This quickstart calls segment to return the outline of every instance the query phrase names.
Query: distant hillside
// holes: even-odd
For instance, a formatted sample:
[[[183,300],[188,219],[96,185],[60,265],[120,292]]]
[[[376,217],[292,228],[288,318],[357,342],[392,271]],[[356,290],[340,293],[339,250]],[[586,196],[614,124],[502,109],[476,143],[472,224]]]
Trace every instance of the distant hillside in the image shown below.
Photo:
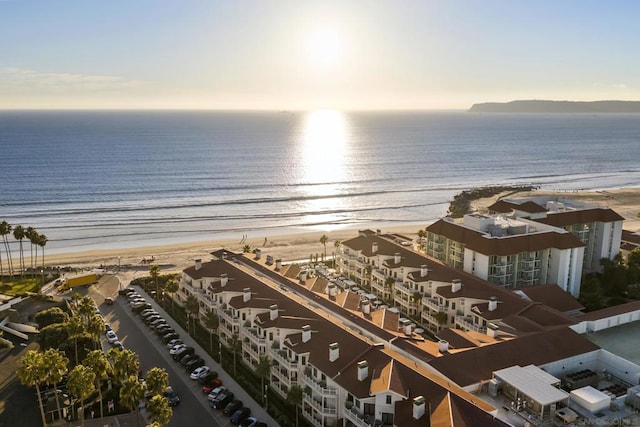
[[[469,111],[472,112],[495,113],[640,113],[640,101],[601,101],[585,102],[563,101],[533,100],[519,100],[506,103],[486,103],[474,104]]]

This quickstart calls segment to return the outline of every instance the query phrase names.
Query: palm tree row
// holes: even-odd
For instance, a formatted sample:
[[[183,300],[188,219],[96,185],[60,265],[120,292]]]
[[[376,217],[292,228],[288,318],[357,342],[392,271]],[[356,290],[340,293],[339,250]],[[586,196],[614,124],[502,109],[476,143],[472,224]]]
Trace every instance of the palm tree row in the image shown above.
[[[35,387],[37,394],[43,425],[47,425],[41,387],[47,385],[56,388],[68,374],[67,389],[79,401],[82,408],[85,400],[98,390],[100,405],[100,417],[104,415],[101,381],[109,378],[120,385],[120,403],[132,411],[132,419],[136,415],[139,403],[145,396],[145,392],[150,392],[153,396],[150,402],[149,411],[150,419],[160,425],[167,424],[173,414],[167,399],[163,394],[168,385],[168,373],[162,368],[152,368],[147,374],[146,383],[138,378],[139,366],[138,356],[131,351],[112,348],[106,354],[101,350],[92,350],[82,362],[69,371],[69,360],[61,350],[49,349],[44,352],[30,350],[20,359],[21,365],[18,370],[18,375],[23,385]],[[60,405],[60,397],[56,389],[57,410],[60,422],[63,423],[63,414]],[[77,414],[84,426],[83,410]]]
[[[23,244],[23,240],[27,238],[31,245],[31,255],[30,260],[32,269],[37,265],[38,247],[42,247],[42,268],[44,268],[44,249],[48,240],[46,236],[37,232],[35,228],[31,227],[24,228],[22,225],[13,226],[6,221],[0,222],[0,236],[2,236],[2,240],[7,261],[8,273],[13,279],[14,274],[13,255],[10,248],[8,236],[12,233],[15,240],[19,242],[19,270],[23,276],[26,269]],[[2,257],[2,251],[0,251],[0,277],[4,277],[4,269]],[[34,255],[34,247],[35,249],[35,258]]]

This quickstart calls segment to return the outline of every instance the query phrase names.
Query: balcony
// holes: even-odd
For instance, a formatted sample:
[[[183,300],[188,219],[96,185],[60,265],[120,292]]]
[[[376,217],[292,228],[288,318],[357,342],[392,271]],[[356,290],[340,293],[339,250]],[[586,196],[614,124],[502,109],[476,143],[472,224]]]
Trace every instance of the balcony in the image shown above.
[[[239,316],[233,316],[232,311],[228,309],[224,309],[222,310],[218,310],[218,314],[221,320],[232,325],[238,325],[240,324],[240,320]]]
[[[440,305],[440,304],[437,298],[435,298],[423,297],[422,302],[423,305],[433,312],[441,312],[446,311],[446,307],[444,305]]]
[[[281,367],[273,365],[271,370],[271,374],[275,377],[280,380],[280,382],[284,384],[288,387],[290,387],[297,384],[297,381],[294,380],[292,381],[289,375],[290,375],[289,371],[286,370]]]
[[[303,384],[311,388],[315,392],[320,394],[325,397],[337,397],[338,393],[336,389],[327,387],[325,384],[322,384],[311,377],[304,373],[302,375],[302,380]]]
[[[265,347],[266,345],[266,339],[262,337],[258,334],[258,328],[252,327],[242,327],[242,332],[246,338],[248,338],[254,345],[259,346]]]
[[[290,361],[286,355],[286,351],[282,350],[272,349],[271,354],[272,359],[276,361],[283,367],[289,370],[293,370],[297,371],[299,368],[299,362],[295,361]]]
[[[242,346],[242,350],[248,353],[253,359],[257,361],[263,354],[260,352],[260,348],[249,341],[245,342],[243,342]]]
[[[468,316],[455,316],[455,325],[459,327],[464,330],[469,330],[481,333],[485,333],[485,328],[480,325],[475,324],[472,317]]]
[[[337,408],[328,406],[323,406],[322,400],[317,400],[310,395],[304,394],[304,399],[303,397],[304,402],[313,408],[319,413],[326,415],[337,415]]]
[[[376,421],[373,417],[369,415],[364,415],[357,407],[353,406],[344,410],[344,418],[352,423],[358,427],[367,427],[378,426],[382,425],[381,423]]]

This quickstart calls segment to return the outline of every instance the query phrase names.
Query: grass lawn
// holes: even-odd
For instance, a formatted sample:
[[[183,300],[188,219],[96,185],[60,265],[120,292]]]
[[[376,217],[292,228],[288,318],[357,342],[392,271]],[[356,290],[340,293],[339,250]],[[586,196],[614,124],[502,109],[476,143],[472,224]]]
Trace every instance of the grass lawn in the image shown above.
[[[0,292],[7,295],[21,295],[25,294],[29,292],[37,293],[39,290],[41,279],[39,278],[26,278],[13,281],[6,281],[0,285]]]

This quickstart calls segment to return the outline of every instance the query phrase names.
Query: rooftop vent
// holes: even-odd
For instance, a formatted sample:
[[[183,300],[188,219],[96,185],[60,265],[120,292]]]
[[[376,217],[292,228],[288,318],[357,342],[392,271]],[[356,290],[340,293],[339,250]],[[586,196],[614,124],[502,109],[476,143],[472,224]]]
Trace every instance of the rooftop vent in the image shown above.
[[[371,309],[371,307],[370,303],[368,299],[366,299],[361,302],[361,309],[364,315],[365,314],[369,314]]]
[[[373,254],[377,253],[378,249],[378,242],[373,242],[372,244],[372,248],[371,250]]]
[[[357,363],[357,377],[358,381],[362,381],[367,378],[368,374],[368,362],[366,361],[361,361]]]
[[[302,342],[304,343],[308,342],[311,338],[311,326],[309,325],[304,325],[302,328]]]
[[[421,418],[425,413],[425,398],[422,396],[418,396],[413,399],[413,418],[417,420]]]
[[[228,275],[226,273],[222,273],[220,277],[221,285],[223,288],[228,282]]]
[[[329,345],[329,358],[330,362],[332,362],[336,361],[339,357],[339,347],[338,343],[335,342]]]
[[[492,298],[491,296],[488,306],[488,310],[490,311],[494,311],[497,309],[498,301],[497,297],[493,296]]]
[[[270,309],[270,320],[276,320],[278,317],[278,306],[274,304],[269,307]]]
[[[200,270],[202,267],[202,263],[201,259],[196,259],[195,262],[195,270]]]
[[[442,353],[444,353],[448,352],[449,346],[449,345],[448,341],[444,340],[440,340],[438,343],[439,352]]]
[[[426,277],[428,273],[428,270],[427,265],[421,265],[420,270],[420,277]]]
[[[457,292],[461,290],[462,286],[461,280],[459,279],[455,279],[453,280],[452,281],[452,292],[456,293]]]
[[[399,253],[395,253],[394,256],[394,264],[400,264],[401,260],[401,254]]]
[[[251,298],[251,289],[249,288],[244,288],[243,291],[243,302],[248,302]]]

